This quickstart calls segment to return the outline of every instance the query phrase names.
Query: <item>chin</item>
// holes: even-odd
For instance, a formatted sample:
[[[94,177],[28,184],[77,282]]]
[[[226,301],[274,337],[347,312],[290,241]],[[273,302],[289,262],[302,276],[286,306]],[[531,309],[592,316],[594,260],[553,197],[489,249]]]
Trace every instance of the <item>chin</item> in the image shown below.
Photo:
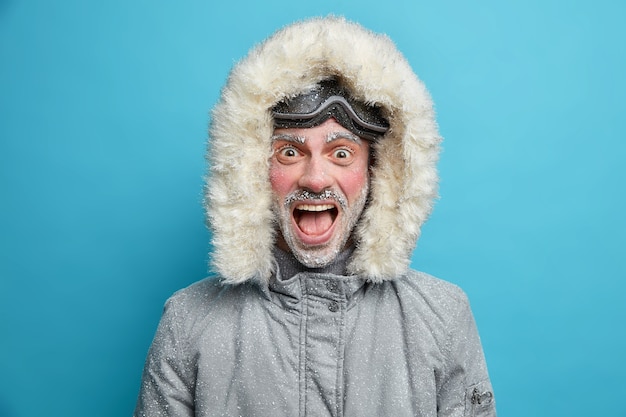
[[[304,249],[295,245],[288,244],[291,250],[296,259],[305,266],[309,268],[322,268],[332,263],[337,257],[345,245],[346,244],[340,245],[327,246],[311,249]]]

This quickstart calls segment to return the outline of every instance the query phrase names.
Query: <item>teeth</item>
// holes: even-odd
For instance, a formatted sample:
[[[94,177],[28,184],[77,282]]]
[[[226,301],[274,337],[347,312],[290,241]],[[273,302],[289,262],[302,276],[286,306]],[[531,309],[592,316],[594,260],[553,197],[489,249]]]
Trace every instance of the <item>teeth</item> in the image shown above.
[[[297,210],[306,211],[323,211],[332,209],[335,207],[331,204],[313,205],[306,204],[302,204],[297,207]]]

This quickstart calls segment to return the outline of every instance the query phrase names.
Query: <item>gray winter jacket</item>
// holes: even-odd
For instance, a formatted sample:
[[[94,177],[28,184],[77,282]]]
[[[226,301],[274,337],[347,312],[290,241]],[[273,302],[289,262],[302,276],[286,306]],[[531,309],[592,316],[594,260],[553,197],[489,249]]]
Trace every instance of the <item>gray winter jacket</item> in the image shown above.
[[[392,281],[369,283],[357,276],[346,276],[329,273],[300,272],[285,280],[279,272],[264,286],[254,282],[238,285],[224,285],[213,279],[204,280],[178,292],[168,301],[148,358],[135,416],[286,416],[352,416],[356,417],[405,416],[495,416],[495,404],[476,327],[465,295],[458,287],[414,270]]]

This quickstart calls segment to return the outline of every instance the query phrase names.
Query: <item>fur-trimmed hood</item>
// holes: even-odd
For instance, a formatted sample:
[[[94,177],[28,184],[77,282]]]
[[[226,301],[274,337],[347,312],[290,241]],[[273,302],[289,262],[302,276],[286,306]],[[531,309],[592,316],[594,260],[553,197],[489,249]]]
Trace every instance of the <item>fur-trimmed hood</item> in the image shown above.
[[[281,100],[311,90],[320,80],[338,76],[356,99],[381,106],[391,128],[374,146],[376,164],[372,168],[370,198],[354,233],[356,247],[348,266],[350,272],[374,282],[391,279],[406,272],[423,223],[430,213],[437,190],[436,166],[440,141],[430,96],[405,59],[390,39],[341,18],[330,17],[313,19],[293,24],[279,31],[255,48],[234,67],[212,113],[208,157],[210,166],[207,178],[205,203],[213,240],[212,265],[227,283],[239,283],[253,279],[265,282],[271,276],[274,266],[272,250],[275,244],[276,226],[272,205],[269,166],[273,125],[270,109]]]

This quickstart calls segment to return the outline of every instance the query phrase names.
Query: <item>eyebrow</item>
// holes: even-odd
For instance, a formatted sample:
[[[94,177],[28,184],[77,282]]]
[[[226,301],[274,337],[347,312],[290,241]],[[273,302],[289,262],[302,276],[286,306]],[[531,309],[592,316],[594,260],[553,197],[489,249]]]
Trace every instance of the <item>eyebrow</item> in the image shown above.
[[[281,134],[272,135],[271,137],[271,141],[273,142],[281,140],[300,144],[304,144],[305,140],[306,139],[302,136],[294,135],[285,133],[281,133]]]
[[[361,138],[357,135],[354,134],[350,132],[333,132],[328,135],[326,139],[326,143],[329,143],[336,140],[341,139],[347,139],[356,143],[359,144],[362,142]]]
[[[359,136],[354,134],[350,132],[330,132],[326,138],[325,142],[330,143],[336,140],[342,139],[346,139],[359,144],[363,141]],[[280,140],[290,142],[301,144],[305,144],[306,138],[303,136],[295,135],[287,133],[281,133],[270,136],[271,142],[280,141]]]

